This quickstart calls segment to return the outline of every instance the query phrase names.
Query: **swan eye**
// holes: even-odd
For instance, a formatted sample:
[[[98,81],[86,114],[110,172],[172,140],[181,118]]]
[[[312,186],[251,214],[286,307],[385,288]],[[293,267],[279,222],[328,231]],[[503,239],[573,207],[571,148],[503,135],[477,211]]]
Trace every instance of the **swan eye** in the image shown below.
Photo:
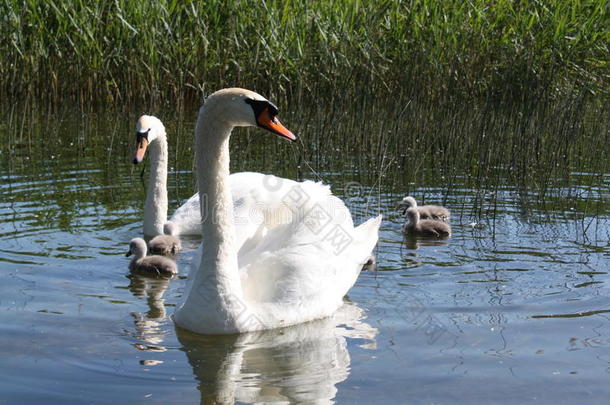
[[[255,120],[258,126],[291,141],[295,141],[296,137],[293,133],[283,126],[277,118],[278,110],[276,106],[267,100],[255,100],[246,98],[245,102],[251,106],[255,116]]]
[[[266,109],[268,109],[270,116],[273,118],[278,115],[279,111],[277,107],[272,103],[267,100],[257,100],[246,98],[245,102],[251,106],[254,112],[255,116],[257,120],[261,113]]]
[[[145,131],[146,132],[141,132],[137,131],[136,134],[136,140],[139,144],[140,143],[142,139],[146,139],[148,142],[148,135],[150,131],[150,128]]]

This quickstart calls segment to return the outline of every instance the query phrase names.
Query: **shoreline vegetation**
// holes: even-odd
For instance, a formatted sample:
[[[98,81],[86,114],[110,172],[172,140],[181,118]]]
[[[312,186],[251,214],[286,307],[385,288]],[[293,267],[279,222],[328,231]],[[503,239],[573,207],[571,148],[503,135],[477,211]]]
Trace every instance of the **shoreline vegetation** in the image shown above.
[[[610,93],[610,6],[597,0],[545,1],[423,0],[367,2],[348,0],[325,2],[213,0],[204,2],[163,0],[154,2],[83,0],[5,1],[0,4],[0,92],[6,101],[33,100],[50,105],[67,103],[90,107],[133,103],[181,105],[196,100],[215,89],[235,85],[252,88],[277,100],[294,100],[331,94],[348,98],[399,93],[403,100],[476,100],[508,102],[600,95],[606,99]]]
[[[309,170],[351,172],[356,176],[376,176],[375,184],[413,185],[438,184],[447,190],[465,181],[477,189],[496,190],[508,181],[536,191],[543,198],[563,189],[572,194],[570,184],[584,172],[597,174],[600,186],[590,189],[605,196],[610,157],[610,5],[595,0],[543,1],[424,0],[365,2],[354,0],[337,0],[332,2],[260,1],[158,1],[6,0],[0,4],[0,110],[10,130],[0,142],[5,151],[32,143],[29,126],[73,116],[85,127],[99,114],[116,111],[108,116],[112,139],[126,151],[132,146],[122,135],[142,111],[191,127],[202,96],[222,87],[237,86],[255,89],[282,107],[282,118],[295,133],[308,134],[297,150],[252,136],[234,138],[235,169],[243,171],[262,149],[293,159],[297,178]],[[192,139],[181,137],[172,140],[177,156],[192,156]],[[263,165],[272,171],[285,170],[284,165],[270,160]],[[193,168],[191,158],[179,165],[184,172]],[[123,119],[136,110],[133,119]]]

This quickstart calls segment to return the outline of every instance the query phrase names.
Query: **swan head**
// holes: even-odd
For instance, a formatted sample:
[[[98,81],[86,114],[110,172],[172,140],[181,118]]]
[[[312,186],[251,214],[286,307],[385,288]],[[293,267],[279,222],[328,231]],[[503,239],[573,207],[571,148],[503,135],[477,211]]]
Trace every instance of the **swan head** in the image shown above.
[[[135,260],[146,256],[147,252],[147,246],[145,241],[141,238],[133,238],[130,242],[129,251],[124,255],[127,257],[133,255]]]
[[[168,221],[164,224],[163,229],[163,233],[166,235],[171,235],[175,236],[178,235],[178,229],[176,224],[171,221]]]
[[[417,207],[417,204],[415,199],[411,196],[407,196],[402,199],[402,200],[407,206],[408,208],[413,207]]]
[[[403,215],[406,215],[408,209],[414,207],[416,208],[417,206],[416,200],[411,196],[407,196],[402,199],[402,200],[406,205],[405,209],[403,211]]]
[[[213,115],[215,120],[223,122],[230,126],[256,126],[267,130],[285,139],[292,141],[296,141],[297,137],[289,130],[281,124],[277,117],[279,110],[274,104],[259,94],[249,90],[238,88],[228,88],[217,91],[206,98],[202,107],[201,112]]]
[[[148,115],[142,115],[138,120],[136,124],[136,148],[133,155],[133,163],[136,164],[142,162],[148,145],[160,137],[165,137],[166,135],[165,128],[162,122],[156,117]]]

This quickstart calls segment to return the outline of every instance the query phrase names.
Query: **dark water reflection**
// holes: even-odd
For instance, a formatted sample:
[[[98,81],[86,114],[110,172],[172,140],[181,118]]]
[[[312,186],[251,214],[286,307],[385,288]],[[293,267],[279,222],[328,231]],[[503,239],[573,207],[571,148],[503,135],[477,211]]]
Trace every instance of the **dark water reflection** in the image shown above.
[[[292,177],[323,178],[348,203],[357,222],[380,211],[385,214],[377,254],[377,270],[363,272],[342,310],[332,318],[284,330],[225,337],[199,336],[175,329],[170,317],[184,287],[184,279],[199,240],[184,240],[185,251],[178,259],[182,277],[172,280],[157,280],[127,275],[127,260],[123,257],[130,239],[140,235],[144,192],[140,171],[129,165],[134,116],[71,116],[63,120],[37,119],[24,129],[13,124],[2,126],[0,164],[0,367],[0,403],[231,403],[236,402],[351,403],[554,402],[603,402],[609,393],[606,383],[610,374],[610,205],[610,175],[573,169],[568,182],[542,190],[518,186],[501,177],[499,183],[475,188],[468,176],[454,177],[450,188],[431,169],[420,183],[398,176],[383,177],[369,166],[351,166],[352,157],[322,165],[314,175],[290,146],[245,130],[235,137],[234,170],[252,169]],[[406,192],[425,202],[442,203],[452,209],[453,236],[448,240],[404,239],[398,203]],[[191,157],[171,161],[170,198],[174,208],[194,191]],[[191,156],[192,123],[165,119],[170,136],[170,156]],[[283,163],[272,156],[285,156]]]

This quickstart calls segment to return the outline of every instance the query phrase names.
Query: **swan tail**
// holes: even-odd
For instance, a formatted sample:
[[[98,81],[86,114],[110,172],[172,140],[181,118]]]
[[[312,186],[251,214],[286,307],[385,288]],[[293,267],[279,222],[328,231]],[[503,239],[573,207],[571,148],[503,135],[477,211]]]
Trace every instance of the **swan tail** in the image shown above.
[[[355,228],[354,232],[355,242],[355,247],[362,257],[362,264],[366,263],[378,240],[378,234],[383,215],[378,215],[377,217],[371,218]]]
[[[342,257],[349,258],[352,268],[344,274],[336,288],[339,293],[341,299],[355,283],[364,265],[370,257],[371,253],[377,242],[378,238],[378,231],[383,217],[380,215],[366,221],[360,225],[354,228],[353,239],[350,248],[345,252],[346,254]]]

